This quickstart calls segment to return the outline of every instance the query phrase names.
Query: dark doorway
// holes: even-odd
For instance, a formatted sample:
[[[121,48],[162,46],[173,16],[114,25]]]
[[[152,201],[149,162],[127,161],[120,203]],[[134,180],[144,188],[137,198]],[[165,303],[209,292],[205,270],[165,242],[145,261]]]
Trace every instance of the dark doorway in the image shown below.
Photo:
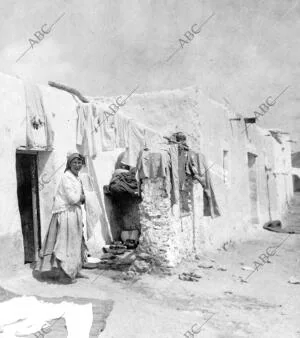
[[[258,202],[257,181],[257,176],[256,155],[248,152],[248,175],[249,179],[250,197],[251,215],[251,219],[252,223],[257,224],[259,223],[258,214]]]
[[[296,175],[291,176],[293,177],[293,182],[294,192],[300,192],[300,178]]]
[[[39,206],[38,185],[37,162],[37,153],[20,151],[17,151],[16,158],[17,186],[17,190],[19,209],[21,219],[24,247],[24,263],[29,263],[36,262],[38,258],[38,253],[41,247],[40,223]]]

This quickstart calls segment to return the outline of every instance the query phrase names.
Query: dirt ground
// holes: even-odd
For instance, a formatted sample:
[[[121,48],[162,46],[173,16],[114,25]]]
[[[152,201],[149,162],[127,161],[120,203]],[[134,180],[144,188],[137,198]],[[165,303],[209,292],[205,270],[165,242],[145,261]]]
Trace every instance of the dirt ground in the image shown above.
[[[41,282],[33,278],[30,267],[15,271],[1,271],[0,282],[1,287],[18,294],[35,295],[46,297],[60,297],[64,296],[92,298],[99,300],[112,301],[113,307],[106,321],[106,326],[100,337],[106,338],[161,337],[278,337],[300,337],[300,284],[292,284],[287,281],[293,276],[300,279],[300,235],[274,233],[263,230],[257,235],[257,239],[241,243],[237,243],[213,253],[209,253],[190,262],[184,262],[168,275],[158,275],[146,274],[136,281],[125,281],[118,278],[119,273],[114,271],[84,270],[89,279],[80,279],[75,285],[60,285]],[[295,226],[296,221],[300,225],[300,196],[298,195],[283,224]],[[178,278],[179,273],[192,271],[202,276],[198,281],[183,281]],[[259,257],[267,252],[271,253],[268,263],[263,264]],[[198,266],[202,264],[207,265],[212,264],[211,268],[202,268]],[[280,246],[275,253],[274,246]],[[251,271],[256,265],[257,271]]]

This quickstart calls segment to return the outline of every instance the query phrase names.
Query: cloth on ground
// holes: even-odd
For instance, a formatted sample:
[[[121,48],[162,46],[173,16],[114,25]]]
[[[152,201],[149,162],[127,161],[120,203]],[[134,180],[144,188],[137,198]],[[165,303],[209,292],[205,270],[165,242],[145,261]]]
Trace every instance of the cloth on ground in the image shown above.
[[[129,123],[128,145],[125,152],[123,157],[122,162],[123,163],[132,167],[136,167],[138,156],[140,151],[145,148],[145,127],[141,125],[133,120],[130,120]]]
[[[51,148],[53,144],[54,133],[49,116],[47,116],[44,106],[42,94],[38,86],[26,81],[25,80],[24,85],[26,105],[26,138],[28,147],[44,147]]]
[[[88,338],[89,336],[93,321],[93,312],[91,303],[82,305],[75,304],[70,302],[64,302],[57,304],[49,303],[37,300],[35,297],[17,297],[5,302],[0,303],[0,333],[0,337],[17,337],[34,334],[44,329],[47,333],[51,328],[48,322],[54,319],[65,318],[68,335],[69,338],[73,338],[77,337]]]

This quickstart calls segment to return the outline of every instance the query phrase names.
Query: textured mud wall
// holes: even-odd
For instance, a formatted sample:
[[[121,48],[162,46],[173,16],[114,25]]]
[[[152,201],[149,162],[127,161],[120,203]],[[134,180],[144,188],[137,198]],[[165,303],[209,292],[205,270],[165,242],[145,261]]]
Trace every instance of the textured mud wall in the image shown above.
[[[166,190],[164,179],[160,178],[143,180],[141,188],[143,200],[140,206],[141,236],[138,252],[143,252],[155,257],[157,263],[163,266],[174,266],[184,258],[192,258],[195,254],[200,252],[203,247],[203,210],[202,187],[198,184],[193,184],[192,180],[187,181],[185,193],[181,193],[181,200],[179,204],[171,206],[170,192]]]

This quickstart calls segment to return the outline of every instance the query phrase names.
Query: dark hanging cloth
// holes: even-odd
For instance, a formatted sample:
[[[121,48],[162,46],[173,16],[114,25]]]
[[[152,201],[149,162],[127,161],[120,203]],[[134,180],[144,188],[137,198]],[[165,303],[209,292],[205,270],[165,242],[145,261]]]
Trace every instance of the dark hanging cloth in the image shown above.
[[[197,164],[199,175],[204,178],[204,196],[203,194],[204,200],[204,216],[210,216],[213,218],[220,216],[219,206],[218,206],[215,195],[211,178],[208,165],[207,164],[205,157],[202,153],[197,154],[193,155],[193,162],[196,156],[197,160]]]
[[[210,175],[209,169],[207,165],[206,160],[204,155],[200,153],[198,154],[193,151],[189,150],[182,150],[179,156],[180,176],[180,182],[184,182],[186,176],[190,176],[198,181],[202,185],[203,189],[204,212],[204,216],[210,216],[213,218],[220,216],[220,211],[216,199]]]
[[[189,170],[187,170],[188,164],[189,159],[188,156],[189,151],[185,150],[180,145],[178,148],[178,169],[179,185],[179,189],[180,191],[183,190],[185,181],[186,179],[186,175],[189,175]]]

